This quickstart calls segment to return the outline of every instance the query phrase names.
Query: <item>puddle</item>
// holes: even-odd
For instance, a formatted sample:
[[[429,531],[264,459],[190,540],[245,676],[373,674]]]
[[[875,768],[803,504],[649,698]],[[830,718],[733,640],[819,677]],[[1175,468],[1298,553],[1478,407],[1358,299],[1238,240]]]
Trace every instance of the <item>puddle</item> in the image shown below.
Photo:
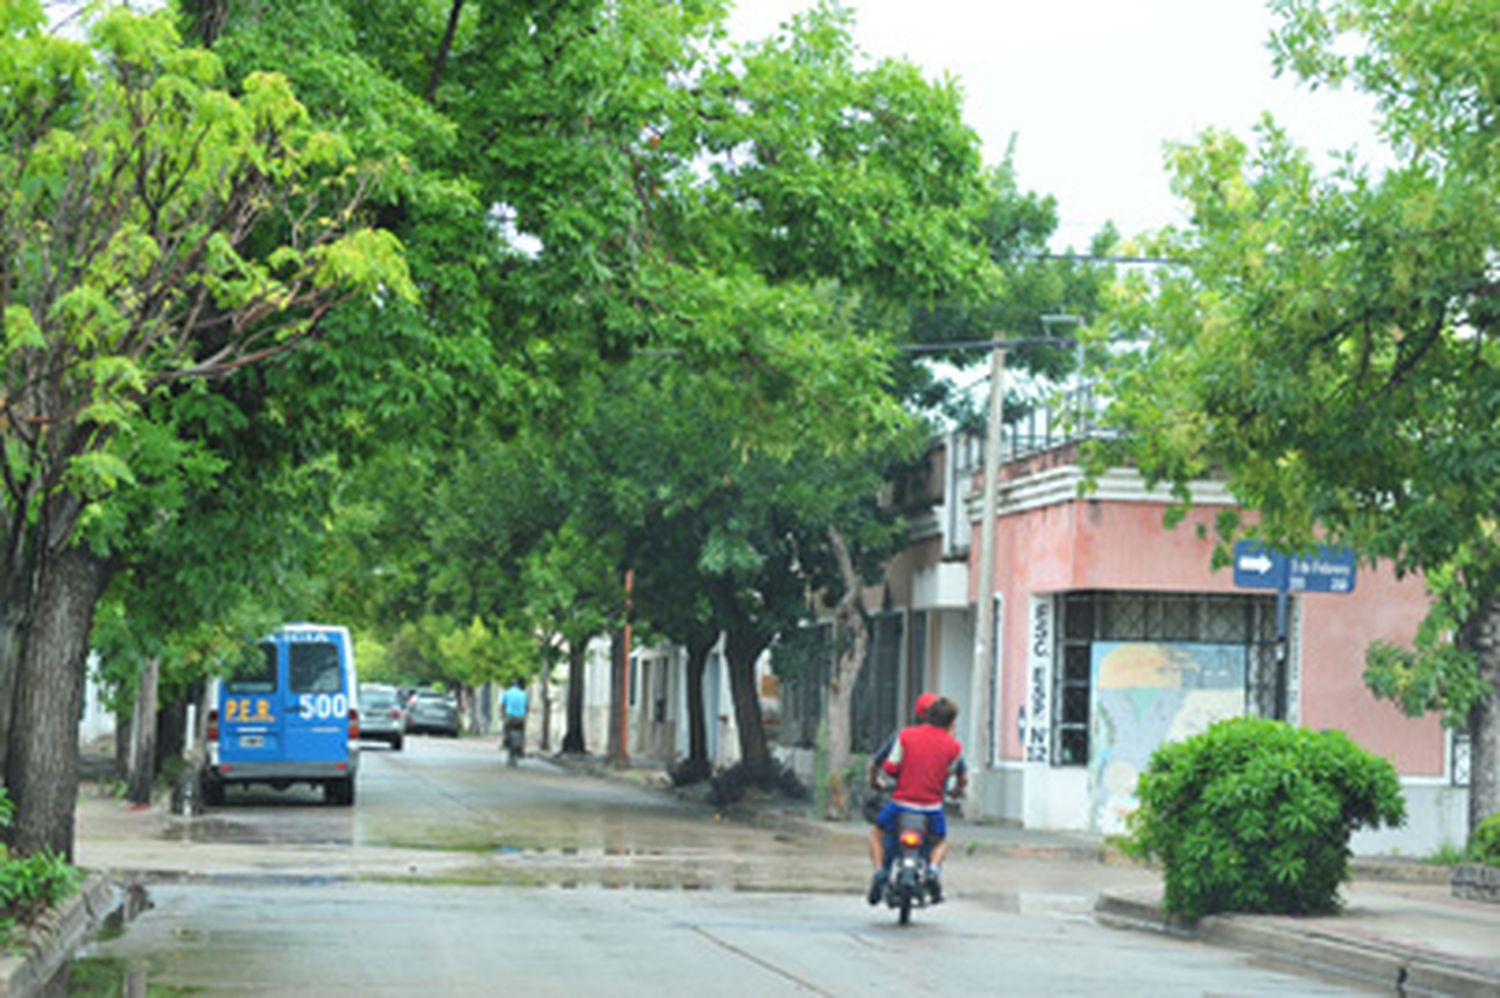
[[[201,989],[149,982],[146,968],[143,962],[109,957],[81,957],[68,962],[37,995],[41,998],[108,998],[139,995],[151,998],[174,998],[201,993]]]
[[[133,883],[125,886],[123,902],[105,917],[94,934],[94,940],[102,942],[117,938],[124,934],[130,922],[141,913],[151,908],[152,904],[147,889],[141,884]]]

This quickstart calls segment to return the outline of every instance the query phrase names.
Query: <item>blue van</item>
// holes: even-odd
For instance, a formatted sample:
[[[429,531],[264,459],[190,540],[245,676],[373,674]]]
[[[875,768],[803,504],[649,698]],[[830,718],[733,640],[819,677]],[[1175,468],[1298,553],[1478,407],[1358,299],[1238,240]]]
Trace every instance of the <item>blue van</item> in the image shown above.
[[[203,780],[203,799],[210,805],[222,804],[228,784],[266,783],[280,790],[296,782],[322,786],[326,803],[343,806],[353,805],[358,762],[358,684],[349,629],[341,626],[302,623],[289,625],[249,647],[225,676],[211,682],[206,742],[208,757]]]

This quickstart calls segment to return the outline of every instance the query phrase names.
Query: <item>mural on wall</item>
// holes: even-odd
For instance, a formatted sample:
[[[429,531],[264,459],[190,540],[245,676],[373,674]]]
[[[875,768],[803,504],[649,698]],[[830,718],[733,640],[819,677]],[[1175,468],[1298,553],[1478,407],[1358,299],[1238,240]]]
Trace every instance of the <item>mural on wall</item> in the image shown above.
[[[1215,721],[1244,713],[1247,651],[1243,645],[1183,643],[1097,642],[1092,645],[1092,691],[1089,778],[1095,830],[1105,835],[1125,832],[1125,816],[1137,806],[1134,787],[1158,745],[1200,733]]]

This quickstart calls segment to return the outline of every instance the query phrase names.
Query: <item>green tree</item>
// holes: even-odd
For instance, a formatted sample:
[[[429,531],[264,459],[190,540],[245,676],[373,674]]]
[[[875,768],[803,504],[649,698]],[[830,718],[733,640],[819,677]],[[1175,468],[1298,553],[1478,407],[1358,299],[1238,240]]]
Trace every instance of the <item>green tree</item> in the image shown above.
[[[251,73],[230,93],[214,55],[182,45],[167,18],[111,9],[90,24],[87,42],[48,35],[39,3],[19,1],[0,9],[0,186],[8,195],[0,226],[0,312],[3,316],[0,442],[3,446],[4,493],[0,493],[0,704],[7,787],[17,806],[11,842],[23,851],[47,846],[69,854],[77,767],[75,730],[90,622],[113,569],[109,533],[111,500],[140,482],[146,462],[129,462],[152,422],[149,403],[287,353],[312,339],[331,308],[355,295],[414,296],[396,240],[359,220],[372,172],[352,166],[347,142],[313,124],[282,76]]]
[[[604,633],[619,619],[623,598],[616,546],[601,526],[570,517],[525,554],[522,583],[522,617],[536,643],[536,659],[542,665],[543,748],[550,746],[550,711],[553,661],[560,652],[568,662],[566,722],[562,751],[581,754],[587,751],[584,722],[586,653],[591,639]]]
[[[1153,249],[1192,263],[1123,287],[1114,323],[1150,331],[1151,339],[1133,362],[1121,364],[1114,387],[1119,423],[1131,432],[1129,452],[1149,477],[1182,484],[1199,475],[1222,471],[1240,502],[1260,517],[1249,529],[1235,515],[1220,518],[1225,540],[1241,529],[1292,549],[1322,536],[1423,575],[1432,597],[1430,612],[1409,647],[1375,646],[1365,675],[1372,689],[1413,714],[1435,709],[1471,734],[1470,827],[1500,807],[1500,542],[1494,511],[1500,502],[1500,287],[1494,266],[1500,242],[1500,144],[1495,143],[1495,94],[1500,91],[1500,5],[1446,0],[1279,0],[1283,23],[1273,42],[1276,64],[1315,86],[1351,84],[1373,97],[1393,165],[1377,174],[1348,157],[1324,174],[1267,118],[1253,147],[1219,131],[1173,151],[1174,188],[1192,207],[1192,225],[1158,235]]]
[[[674,351],[723,416],[720,460],[685,473],[677,484],[723,481],[764,458],[813,465],[830,451],[856,454],[898,436],[909,420],[899,401],[916,368],[893,371],[888,343],[940,327],[920,314],[942,306],[969,320],[996,280],[991,254],[1021,247],[1051,206],[1016,196],[1008,171],[984,171],[953,82],[930,83],[903,61],[867,65],[850,41],[848,13],[821,4],[772,40],[737,51],[723,42],[720,2],[586,2],[539,10],[523,4],[344,0],[275,0],[255,5],[184,4],[192,29],[241,72],[274,64],[318,113],[344,120],[350,133],[428,167],[396,187],[380,216],[403,238],[428,307],[411,323],[443,330],[439,376],[473,385],[473,407],[450,421],[458,447],[431,442],[407,452],[429,493],[445,500],[448,477],[488,467],[498,474],[410,522],[422,524],[377,560],[393,570],[405,611],[498,614],[529,601],[515,584],[517,558],[563,521],[618,553],[617,574],[635,566],[643,529],[723,503],[698,483],[690,494],[656,495],[647,471],[624,466],[618,441],[595,416],[618,399],[594,395],[599,367],[653,348]],[[532,490],[504,471],[501,446],[512,433],[561,452],[530,466],[577,491],[546,494],[563,516],[539,532],[505,526],[506,515],[525,515],[504,495]],[[751,759],[767,754],[758,723],[742,726]],[[435,194],[455,189],[471,197],[472,213]],[[728,549],[722,536],[694,565],[711,564]],[[345,584],[369,591],[354,560]],[[475,425],[496,444],[469,448]],[[420,148],[400,137],[411,129],[424,136]],[[389,533],[403,522],[376,516]],[[969,336],[992,331],[971,320]],[[668,425],[661,439],[684,440]]]

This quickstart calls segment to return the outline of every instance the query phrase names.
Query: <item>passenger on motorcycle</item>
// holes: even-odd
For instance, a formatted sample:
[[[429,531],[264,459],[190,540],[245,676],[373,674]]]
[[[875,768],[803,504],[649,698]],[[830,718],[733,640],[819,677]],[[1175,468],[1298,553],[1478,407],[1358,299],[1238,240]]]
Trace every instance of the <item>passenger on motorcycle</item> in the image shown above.
[[[946,697],[938,697],[928,706],[919,701],[919,711],[926,705],[925,722],[902,729],[881,768],[883,772],[897,778],[891,801],[880,811],[871,834],[871,857],[875,867],[868,899],[871,904],[877,904],[883,895],[889,875],[887,864],[888,844],[896,834],[899,813],[904,810],[923,813],[926,817],[929,836],[932,843],[928,874],[929,891],[935,904],[943,899],[940,882],[941,863],[947,852],[947,831],[943,803],[949,777],[956,777],[955,793],[963,794],[967,774],[962,764],[961,745],[950,733],[958,712],[957,705]]]
[[[867,769],[867,782],[870,787],[877,790],[884,789],[881,783],[882,766],[895,744],[902,728],[897,728],[889,734],[870,758]],[[934,692],[922,692],[915,700],[912,724],[922,724],[926,722],[926,711],[940,697]]]

